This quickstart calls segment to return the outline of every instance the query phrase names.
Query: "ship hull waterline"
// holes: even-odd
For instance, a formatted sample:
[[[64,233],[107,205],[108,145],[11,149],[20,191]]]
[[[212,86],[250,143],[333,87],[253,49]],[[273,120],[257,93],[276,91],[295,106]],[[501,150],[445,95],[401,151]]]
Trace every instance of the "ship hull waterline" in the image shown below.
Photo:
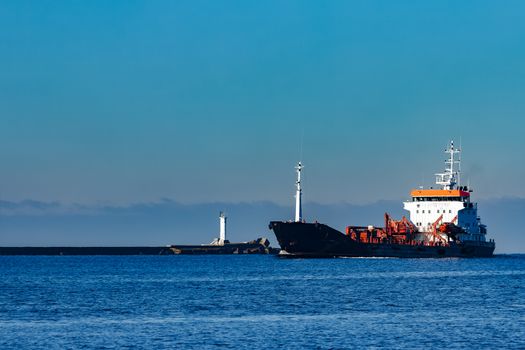
[[[406,244],[380,243],[361,243],[353,240],[348,236],[337,230],[327,225],[318,223],[288,222],[271,221],[269,227],[274,233],[282,250],[280,257],[301,258],[362,257],[386,257],[409,258],[431,258],[464,257],[472,258],[477,257],[491,257],[495,248],[494,243],[484,242],[469,242],[453,243],[449,246],[410,245]]]

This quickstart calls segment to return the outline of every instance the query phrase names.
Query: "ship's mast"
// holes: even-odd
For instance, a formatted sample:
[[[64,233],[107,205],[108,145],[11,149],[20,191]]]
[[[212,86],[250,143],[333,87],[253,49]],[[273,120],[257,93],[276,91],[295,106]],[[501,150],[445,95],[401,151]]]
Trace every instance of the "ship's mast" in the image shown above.
[[[461,150],[454,147],[454,143],[452,140],[449,147],[444,152],[449,155],[449,159],[445,160],[446,167],[444,173],[436,173],[436,184],[443,186],[443,190],[450,190],[454,189],[455,185],[459,184],[460,168],[460,154]],[[458,166],[456,171],[455,165],[459,165]],[[457,157],[454,156],[457,155]]]
[[[301,171],[303,167],[302,163],[300,161],[297,166],[295,168],[297,172],[296,190],[296,194],[295,196],[296,200],[295,217],[295,222],[301,222],[302,220],[302,200],[301,179]]]

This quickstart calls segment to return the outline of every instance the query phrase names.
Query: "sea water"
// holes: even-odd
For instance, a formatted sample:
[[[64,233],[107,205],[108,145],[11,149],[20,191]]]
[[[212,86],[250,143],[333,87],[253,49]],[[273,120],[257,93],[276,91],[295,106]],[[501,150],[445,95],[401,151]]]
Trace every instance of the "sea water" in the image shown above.
[[[62,349],[178,348],[183,349],[245,348],[256,349],[321,349],[366,348],[437,349],[441,348],[474,349],[525,348],[525,255],[498,256],[486,259],[283,259],[273,256],[241,255],[237,256],[102,256],[0,257],[0,349],[23,349],[27,348]]]

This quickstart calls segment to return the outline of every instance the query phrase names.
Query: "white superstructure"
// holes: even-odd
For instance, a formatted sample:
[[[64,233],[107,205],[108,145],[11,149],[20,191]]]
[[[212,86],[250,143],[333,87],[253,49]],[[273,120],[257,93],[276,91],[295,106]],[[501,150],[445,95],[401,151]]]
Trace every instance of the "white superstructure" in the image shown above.
[[[420,232],[425,233],[436,233],[442,236],[445,240],[449,238],[443,233],[439,232],[438,228],[443,224],[450,223],[458,227],[462,231],[456,237],[462,241],[485,241],[486,227],[480,223],[480,219],[477,214],[477,203],[471,202],[471,189],[460,185],[460,149],[454,148],[454,144],[452,140],[450,145],[445,151],[449,157],[445,162],[446,166],[444,173],[436,173],[436,184],[442,187],[439,189],[420,189],[411,191],[411,201],[404,202],[404,209],[410,212],[410,219]]]

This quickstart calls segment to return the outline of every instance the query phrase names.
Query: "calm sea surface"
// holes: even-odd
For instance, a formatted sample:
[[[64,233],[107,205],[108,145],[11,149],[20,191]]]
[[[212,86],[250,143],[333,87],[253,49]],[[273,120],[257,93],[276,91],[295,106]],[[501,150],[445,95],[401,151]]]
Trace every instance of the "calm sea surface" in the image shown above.
[[[220,348],[288,348],[292,349],[389,348],[415,349],[454,348],[472,349],[525,348],[525,254],[484,259],[444,259],[440,260],[392,259],[348,259],[284,260],[271,256],[137,256],[115,257],[88,256],[78,257],[0,257],[0,349],[46,348],[178,348],[197,349]]]

